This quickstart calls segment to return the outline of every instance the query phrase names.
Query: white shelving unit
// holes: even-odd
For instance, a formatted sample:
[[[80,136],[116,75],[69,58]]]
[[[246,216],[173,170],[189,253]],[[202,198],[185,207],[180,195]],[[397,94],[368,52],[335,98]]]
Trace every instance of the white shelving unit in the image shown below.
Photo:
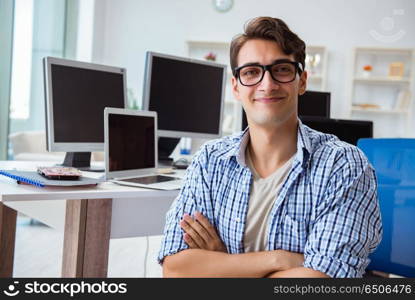
[[[224,111],[222,131],[222,135],[229,135],[241,130],[242,105],[233,97],[231,86],[232,73],[229,64],[229,50],[230,42],[202,41],[187,41],[188,53],[188,57],[204,60],[206,55],[211,52],[216,55],[216,62],[227,65],[228,66],[226,91],[224,105]]]
[[[326,91],[327,81],[327,65],[328,57],[326,47],[322,46],[306,46],[306,68],[308,75],[307,90],[320,91]]]
[[[414,49],[388,48],[366,48],[360,47],[354,49],[353,58],[353,68],[349,100],[349,117],[353,119],[361,119],[372,120],[374,123],[374,137],[404,137],[413,136],[413,132],[411,132],[412,106],[414,78]],[[397,70],[398,74],[391,73],[391,65],[400,65]]]

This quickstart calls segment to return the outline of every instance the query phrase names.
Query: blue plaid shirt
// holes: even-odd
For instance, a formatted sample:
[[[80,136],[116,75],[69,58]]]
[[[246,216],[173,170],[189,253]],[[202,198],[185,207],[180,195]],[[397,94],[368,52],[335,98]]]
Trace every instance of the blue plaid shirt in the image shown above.
[[[297,146],[297,152],[291,169],[276,198],[268,220],[268,235],[267,250],[283,249],[288,251],[304,253],[304,266],[324,273],[332,277],[361,277],[369,262],[368,256],[381,241],[382,227],[378,199],[375,173],[364,154],[356,147],[341,141],[337,137],[313,130],[299,122]],[[199,210],[216,228],[229,253],[233,254],[245,252],[243,239],[250,192],[253,176],[245,161],[245,149],[249,139],[248,129],[243,132],[206,143],[195,156],[187,171],[185,183],[166,216],[166,223],[158,260],[161,264],[164,257],[188,248],[183,239],[183,232],[179,224],[184,213],[192,214]]]

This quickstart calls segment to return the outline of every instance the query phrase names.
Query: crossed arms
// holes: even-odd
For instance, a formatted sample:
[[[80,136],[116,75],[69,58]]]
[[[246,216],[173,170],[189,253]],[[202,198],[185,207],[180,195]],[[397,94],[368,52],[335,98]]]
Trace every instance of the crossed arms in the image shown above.
[[[189,248],[175,254],[165,257],[163,265],[163,277],[268,277],[272,278],[283,277],[328,277],[326,274],[309,268],[302,267],[304,260],[303,254],[280,250],[266,251],[237,254],[228,254],[225,246],[221,240],[214,226],[200,213],[196,212],[194,218],[186,214],[180,222],[181,227],[185,233],[183,237]]]

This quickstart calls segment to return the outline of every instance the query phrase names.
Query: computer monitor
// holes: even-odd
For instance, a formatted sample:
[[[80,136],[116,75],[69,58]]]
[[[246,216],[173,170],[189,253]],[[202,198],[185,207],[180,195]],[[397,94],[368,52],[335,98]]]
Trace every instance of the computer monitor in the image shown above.
[[[44,69],[47,146],[47,151],[62,151],[67,152],[63,165],[76,167],[82,169],[88,169],[90,165],[91,151],[104,151],[104,107],[125,108],[127,102],[126,95],[126,70],[122,68],[101,65],[45,56],[43,60]]]
[[[319,117],[330,118],[330,92],[306,91],[303,95],[299,95],[298,100],[298,115],[300,116],[315,117]],[[242,129],[245,129],[248,125],[246,115],[242,108]]]
[[[306,91],[303,95],[299,95],[298,100],[298,116],[306,116],[323,117],[330,118],[330,93],[328,92],[310,91]]]
[[[212,62],[193,59],[151,52],[147,52],[144,86],[143,91],[144,110],[156,111],[158,115],[158,127],[159,143],[159,159],[166,159],[174,149],[181,137],[212,138],[217,138],[221,136],[223,107],[226,84],[227,66]]]
[[[361,138],[373,138],[373,121],[354,120],[332,119],[328,118],[314,117],[300,117],[302,123],[306,125],[311,128],[321,132],[335,135],[341,140],[354,145],[357,145],[358,140]]]
[[[382,240],[378,247],[369,257],[371,261],[367,269],[369,270],[378,271],[409,277],[415,278],[415,179],[413,175],[415,168],[415,139],[405,138],[377,138],[373,139],[361,139],[357,145],[365,154],[376,172],[378,187],[378,194],[383,230]]]

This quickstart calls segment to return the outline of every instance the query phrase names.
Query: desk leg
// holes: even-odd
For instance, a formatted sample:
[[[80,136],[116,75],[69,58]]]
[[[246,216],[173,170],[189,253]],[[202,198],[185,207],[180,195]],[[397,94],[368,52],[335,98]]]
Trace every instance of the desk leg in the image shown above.
[[[63,254],[62,277],[107,277],[109,248],[111,222],[112,204],[112,199],[84,199],[80,200],[67,200],[66,210]]]
[[[11,277],[13,276],[14,250],[15,244],[16,224],[17,212],[13,209],[6,206],[0,202],[0,278]]]

